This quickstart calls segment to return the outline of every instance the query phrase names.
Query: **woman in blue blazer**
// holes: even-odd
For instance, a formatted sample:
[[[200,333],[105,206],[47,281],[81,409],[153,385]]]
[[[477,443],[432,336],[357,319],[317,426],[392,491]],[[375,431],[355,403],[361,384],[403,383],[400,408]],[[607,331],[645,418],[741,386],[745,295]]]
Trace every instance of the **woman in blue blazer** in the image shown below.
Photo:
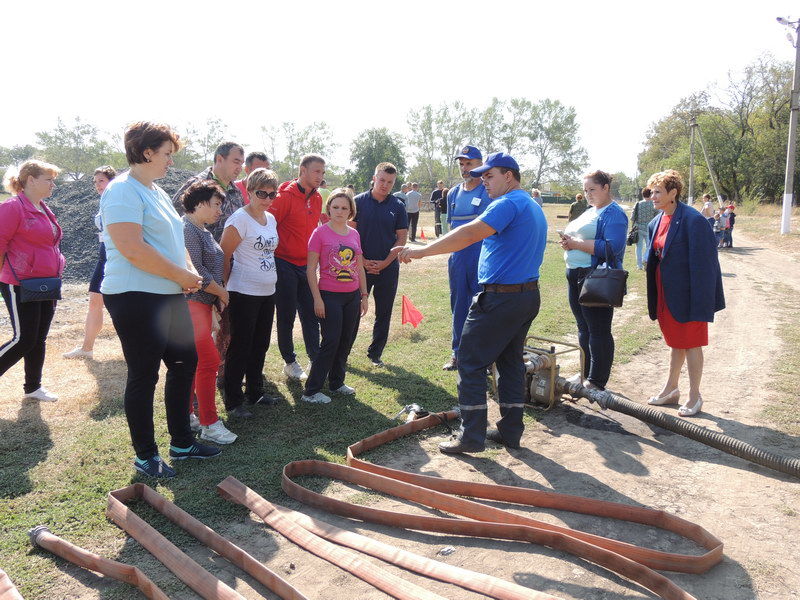
[[[592,307],[582,306],[578,299],[585,277],[592,269],[605,262],[608,255],[612,267],[621,267],[624,255],[628,219],[621,207],[612,200],[610,191],[611,175],[602,171],[596,171],[584,177],[584,193],[590,207],[576,219],[568,223],[561,237],[561,246],[565,251],[566,273],[569,302],[578,327],[578,340],[584,356],[583,372],[576,377],[588,387],[603,390],[609,378],[614,356],[614,341],[611,331],[613,307]]]
[[[680,396],[678,382],[683,363],[687,362],[689,378],[689,400],[681,406],[678,412],[679,416],[693,416],[701,410],[703,402],[700,392],[700,384],[703,368],[703,346],[708,345],[708,323],[713,322],[715,313],[725,307],[721,275],[714,234],[706,218],[696,210],[678,201],[684,185],[681,176],[677,171],[669,170],[652,175],[648,182],[654,207],[662,212],[649,223],[651,244],[647,260],[648,307],[650,318],[658,321],[666,343],[671,349],[669,373],[661,392],[647,401],[652,405],[678,404]]]

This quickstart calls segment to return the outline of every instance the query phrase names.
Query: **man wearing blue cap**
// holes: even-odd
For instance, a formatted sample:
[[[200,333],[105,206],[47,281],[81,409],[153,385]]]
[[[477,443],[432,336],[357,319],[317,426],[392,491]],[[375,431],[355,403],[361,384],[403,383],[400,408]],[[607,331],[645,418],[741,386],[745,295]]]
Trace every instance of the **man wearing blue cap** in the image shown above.
[[[403,248],[397,257],[404,263],[427,256],[458,251],[482,239],[478,268],[478,281],[482,289],[472,303],[464,326],[457,356],[460,381],[458,388],[463,428],[455,438],[439,445],[440,451],[451,454],[484,451],[486,439],[518,449],[523,430],[524,380],[523,346],[529,327],[539,311],[540,301],[538,282],[545,246],[547,226],[543,211],[520,186],[520,170],[516,160],[502,152],[489,155],[484,165],[470,171],[471,177],[479,177],[493,201],[480,216],[427,246],[419,249]],[[498,371],[498,398],[501,416],[496,429],[487,430],[486,370],[494,362]]]
[[[457,370],[457,355],[463,328],[472,299],[481,289],[478,283],[478,264],[481,247],[481,242],[476,242],[463,249],[452,253],[448,262],[448,271],[450,290],[450,300],[452,316],[452,354],[450,360],[443,365],[443,370]],[[472,221],[482,214],[491,201],[487,191],[480,178],[471,176],[470,171],[483,165],[482,155],[479,149],[473,146],[465,146],[456,158],[464,181],[450,190],[447,199],[448,204],[447,219],[451,231]]]

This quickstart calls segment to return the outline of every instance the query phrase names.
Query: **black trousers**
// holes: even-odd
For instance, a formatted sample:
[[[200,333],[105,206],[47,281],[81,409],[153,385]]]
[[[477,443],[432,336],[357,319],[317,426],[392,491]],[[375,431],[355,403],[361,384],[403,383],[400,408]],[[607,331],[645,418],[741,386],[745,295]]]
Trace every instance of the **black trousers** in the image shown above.
[[[320,291],[325,307],[325,318],[320,320],[322,340],[317,358],[313,361],[309,375],[305,385],[305,395],[310,396],[321,390],[326,378],[329,382],[329,389],[334,390],[344,385],[346,365],[357,332],[360,315],[361,295],[358,289],[351,292],[333,292],[324,290]]]
[[[25,380],[24,385],[24,393],[33,392],[40,388],[46,348],[46,341],[56,306],[56,301],[46,301],[19,303],[19,286],[0,283],[0,290],[8,310],[13,334],[12,339],[0,346],[0,377],[20,360],[24,361]]]
[[[416,241],[416,235],[417,227],[419,219],[419,211],[415,212],[411,212],[407,213],[408,215],[410,234],[410,241]]]
[[[578,340],[584,354],[584,367],[582,376],[603,390],[609,379],[614,357],[615,345],[612,334],[613,308],[607,307],[590,307],[582,306],[579,301],[580,292],[586,275],[591,272],[591,268],[566,269],[569,303],[578,327]]]
[[[226,353],[224,382],[226,410],[231,410],[243,404],[245,396],[252,402],[256,402],[263,393],[263,371],[266,353],[269,347],[275,308],[275,295],[267,296],[254,296],[231,291],[228,312],[230,316],[230,342]],[[243,378],[245,382],[245,394],[242,391]]]
[[[126,292],[118,294],[104,294],[103,299],[121,343],[128,370],[124,399],[124,406],[133,446],[138,458],[145,460],[159,454],[155,440],[153,418],[154,395],[161,361],[167,366],[164,391],[167,425],[173,446],[185,448],[195,441],[189,425],[189,403],[197,362],[193,326],[185,297],[181,294],[167,295],[143,292]]]
[[[495,293],[482,291],[475,296],[462,331],[461,342],[457,354],[459,375],[461,380],[458,386],[459,402],[462,418],[462,439],[469,444],[484,445],[487,426],[487,387],[486,370],[492,363],[496,363],[498,374],[498,398],[501,418],[496,425],[504,440],[516,445],[522,436],[525,389],[525,367],[523,361],[523,345],[532,321],[538,314],[540,306],[540,291],[536,290],[514,293]]]
[[[274,302],[277,314],[277,338],[279,350],[284,361],[288,364],[295,362],[296,354],[294,349],[293,332],[295,317],[298,313],[300,320],[307,355],[311,361],[315,360],[320,344],[319,322],[314,313],[313,300],[307,279],[305,266],[298,266],[285,260],[275,257],[277,279],[276,290],[274,297]]]
[[[368,357],[373,360],[379,360],[387,343],[391,320],[393,305],[397,290],[399,277],[399,264],[396,260],[378,275],[366,274],[367,292],[372,292],[375,306],[375,319],[373,330],[372,340],[367,352]]]

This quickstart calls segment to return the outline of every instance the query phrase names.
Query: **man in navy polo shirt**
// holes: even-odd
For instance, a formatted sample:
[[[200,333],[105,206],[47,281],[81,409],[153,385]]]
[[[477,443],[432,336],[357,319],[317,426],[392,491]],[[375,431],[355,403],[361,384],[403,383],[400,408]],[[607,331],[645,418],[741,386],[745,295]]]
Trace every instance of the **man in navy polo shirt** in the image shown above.
[[[441,367],[449,371],[457,369],[457,355],[463,328],[472,299],[481,290],[478,281],[478,263],[482,243],[476,242],[465,248],[451,254],[448,263],[448,270],[450,289],[450,300],[452,316],[452,354],[450,360]],[[451,230],[473,221],[481,214],[492,201],[479,177],[471,177],[470,172],[483,164],[482,155],[479,149],[473,146],[465,146],[456,158],[464,181],[450,189],[447,197],[448,209],[446,217]]]
[[[477,219],[455,229],[434,243],[419,249],[403,248],[398,255],[402,262],[433,255],[458,251],[482,239],[478,270],[478,280],[482,288],[474,300],[463,328],[458,354],[459,393],[462,427],[456,438],[438,445],[441,451],[449,454],[484,451],[486,439],[518,449],[523,430],[524,380],[523,346],[528,330],[540,307],[538,282],[545,246],[547,226],[543,211],[521,187],[519,165],[510,155],[501,152],[489,155],[484,165],[469,172],[472,177],[480,177],[493,201]],[[498,370],[498,398],[501,416],[496,429],[487,430],[486,370],[494,362]]]
[[[391,194],[397,175],[396,167],[390,163],[384,162],[377,165],[372,179],[373,183],[372,189],[355,197],[356,213],[354,220],[360,236],[367,282],[367,292],[373,291],[375,306],[375,319],[372,340],[367,353],[374,366],[384,366],[381,357],[388,339],[392,311],[397,289],[399,276],[399,264],[396,259],[401,247],[407,242],[408,218],[405,207],[401,200]]]

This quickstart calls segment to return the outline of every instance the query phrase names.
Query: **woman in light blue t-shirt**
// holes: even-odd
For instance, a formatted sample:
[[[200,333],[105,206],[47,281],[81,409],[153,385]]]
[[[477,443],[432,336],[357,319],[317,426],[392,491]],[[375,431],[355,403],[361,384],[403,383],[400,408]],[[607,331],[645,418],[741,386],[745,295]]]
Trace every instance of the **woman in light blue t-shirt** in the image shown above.
[[[130,171],[114,179],[103,194],[101,201],[101,216],[107,253],[107,260],[101,290],[104,302],[120,339],[128,370],[124,401],[124,407],[136,456],[133,467],[140,473],[154,477],[172,477],[176,472],[160,458],[155,439],[153,419],[154,394],[161,361],[167,366],[164,394],[168,428],[171,438],[169,454],[172,459],[207,458],[220,453],[218,448],[197,443],[191,431],[189,419],[189,401],[197,362],[192,323],[184,293],[198,292],[203,280],[192,266],[185,249],[182,219],[177,214],[168,195],[154,181],[164,177],[173,163],[172,154],[180,148],[179,137],[166,125],[141,122],[130,126],[125,134],[124,143]]]
[[[596,171],[587,175],[584,180],[584,193],[590,207],[574,220],[569,222],[561,237],[561,247],[565,250],[566,274],[570,306],[577,323],[579,344],[583,351],[584,359],[583,372],[575,377],[579,383],[595,389],[604,389],[609,378],[614,356],[614,341],[611,331],[613,307],[588,307],[580,304],[579,297],[583,281],[591,270],[606,261],[606,256],[610,257],[613,267],[621,267],[624,254],[628,219],[623,210],[612,200],[610,191],[611,175],[602,171]]]

